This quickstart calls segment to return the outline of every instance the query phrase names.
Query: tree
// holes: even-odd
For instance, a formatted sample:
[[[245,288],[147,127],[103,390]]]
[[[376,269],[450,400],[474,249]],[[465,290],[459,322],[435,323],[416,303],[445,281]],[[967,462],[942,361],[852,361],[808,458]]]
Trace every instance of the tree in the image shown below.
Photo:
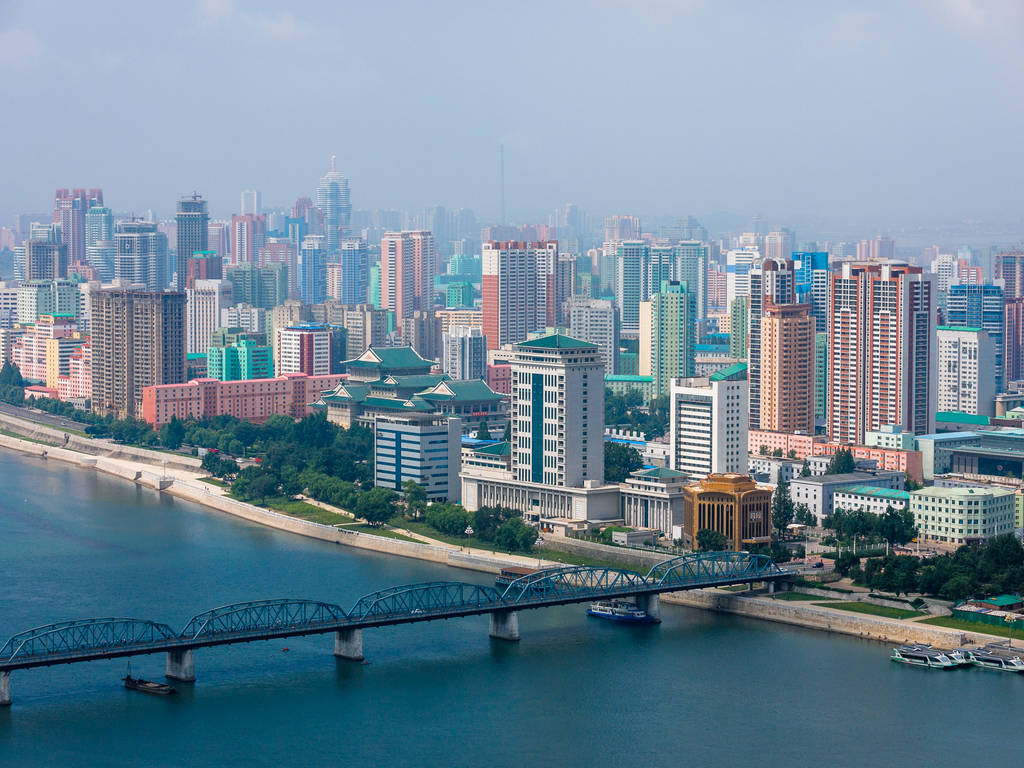
[[[796,453],[795,449],[790,449],[787,453],[787,458],[794,460],[796,459]]]
[[[784,479],[780,478],[772,498],[771,508],[772,512],[772,525],[780,535],[785,532],[788,525],[793,521],[794,513],[794,506],[789,491],[789,483]]]
[[[811,476],[811,472],[809,466],[808,460],[805,457],[802,467],[800,471],[800,477],[807,477]]]
[[[397,494],[391,489],[380,487],[375,487],[359,495],[354,512],[356,516],[365,519],[371,526],[381,526],[394,517]]]
[[[817,523],[816,518],[807,505],[801,502],[796,504],[794,507],[794,521],[802,525],[814,527]]]
[[[11,387],[24,387],[25,383],[20,373],[19,367],[10,361],[5,361],[0,371],[0,389]]]
[[[527,525],[518,517],[513,517],[502,524],[498,529],[495,536],[495,545],[510,552],[517,550],[528,551],[533,545],[538,535],[536,529]]]
[[[704,552],[717,551],[723,551],[728,549],[728,541],[725,535],[718,531],[711,529],[702,529],[697,532],[696,540],[698,551]]]
[[[773,450],[772,455],[773,457],[780,458],[783,456],[783,452],[781,447],[778,447]]]
[[[185,428],[181,420],[172,415],[171,420],[161,428],[160,437],[161,445],[172,450],[178,449],[184,441],[185,435]]]
[[[605,481],[611,483],[622,482],[633,472],[641,468],[643,464],[639,452],[633,448],[617,442],[606,442],[604,456],[605,468]]]
[[[425,489],[421,485],[410,479],[402,482],[402,491],[405,498],[406,512],[408,516],[414,519],[418,519],[422,517],[426,510],[427,506],[427,495]]]
[[[769,449],[767,445],[763,444],[760,447],[759,451],[760,455],[765,456],[769,455]]]
[[[855,471],[855,461],[851,449],[840,448],[835,453],[826,468],[825,474],[829,475],[834,474],[843,474]]]
[[[905,491],[912,492],[921,489],[921,484],[919,483],[910,476],[908,471],[905,474]]]
[[[487,440],[492,440],[488,427],[485,421],[481,421],[478,428],[476,435],[476,439]]]
[[[913,513],[906,509],[897,511],[891,506],[887,506],[886,511],[877,521],[878,534],[892,546],[909,542],[918,534]]]
[[[843,553],[835,559],[835,569],[841,576],[845,577],[849,575],[851,569],[860,564],[860,558],[848,551]]]

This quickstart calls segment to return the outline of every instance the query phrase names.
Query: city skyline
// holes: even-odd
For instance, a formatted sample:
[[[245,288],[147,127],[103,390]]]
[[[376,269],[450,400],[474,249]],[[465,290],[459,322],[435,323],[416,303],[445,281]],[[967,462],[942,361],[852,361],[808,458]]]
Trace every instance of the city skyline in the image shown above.
[[[353,209],[472,206],[486,220],[499,220],[498,150],[503,146],[508,220],[536,219],[570,200],[597,214],[614,211],[704,216],[721,211],[846,222],[876,221],[878,227],[977,218],[1021,229],[1013,162],[1024,109],[1000,84],[1024,69],[1024,58],[1011,42],[1024,14],[1015,3],[910,2],[891,9],[883,5],[791,3],[769,10],[693,1],[560,3],[447,14],[435,6],[344,8],[323,4],[292,11],[267,3],[202,2],[154,8],[143,18],[116,2],[98,26],[88,9],[70,6],[54,17],[17,1],[0,15],[0,64],[9,100],[17,104],[46,88],[73,59],[103,85],[68,92],[62,108],[90,123],[90,131],[66,132],[64,122],[8,124],[9,142],[21,150],[9,159],[8,175],[20,184],[0,190],[0,216],[44,208],[55,187],[96,186],[119,191],[108,206],[146,209],[170,218],[176,198],[198,188],[218,216],[235,211],[243,189],[260,190],[267,207],[288,206],[298,196],[312,196],[332,154],[351,185]],[[320,118],[283,133],[267,113],[281,108],[259,94],[283,89],[294,107],[315,107]],[[206,84],[193,98],[208,119],[199,133],[174,95],[178,79],[193,77]],[[520,43],[514,56],[495,56],[492,30]],[[398,101],[423,118],[412,122],[387,120],[387,108]],[[453,46],[432,46],[430,34],[443,16]],[[629,108],[631,120],[586,120],[608,108]],[[122,120],[124,98],[147,121]],[[390,36],[401,43],[385,56],[377,42]],[[338,73],[329,89],[318,72]],[[196,134],[184,152],[179,136]],[[236,87],[245,80],[261,84],[255,89]],[[620,35],[625,16],[632,33]],[[405,23],[392,28],[396,10]],[[686,33],[684,50],[673,42]]]

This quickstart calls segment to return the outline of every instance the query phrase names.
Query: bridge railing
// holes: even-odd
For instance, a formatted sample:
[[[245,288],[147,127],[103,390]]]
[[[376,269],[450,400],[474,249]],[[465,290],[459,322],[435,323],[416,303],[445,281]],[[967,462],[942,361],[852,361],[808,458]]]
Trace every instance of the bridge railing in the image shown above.
[[[110,617],[106,618],[65,621],[37,627],[10,637],[0,649],[0,663],[43,657],[59,657],[119,651],[129,648],[144,648],[148,646],[161,645],[177,639],[177,634],[168,625],[141,619]]]
[[[180,634],[180,638],[192,640],[227,635],[278,631],[305,626],[311,627],[344,621],[347,617],[346,611],[339,606],[323,602],[297,599],[279,599],[245,602],[218,607],[192,617]]]

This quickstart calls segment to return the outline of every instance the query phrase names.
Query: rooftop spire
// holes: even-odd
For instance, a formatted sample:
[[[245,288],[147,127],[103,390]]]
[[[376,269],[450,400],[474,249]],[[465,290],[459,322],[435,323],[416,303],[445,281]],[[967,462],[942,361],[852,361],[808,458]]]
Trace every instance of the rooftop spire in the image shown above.
[[[334,172],[336,171],[335,162],[336,164],[336,156],[332,154],[331,159],[331,171]]]

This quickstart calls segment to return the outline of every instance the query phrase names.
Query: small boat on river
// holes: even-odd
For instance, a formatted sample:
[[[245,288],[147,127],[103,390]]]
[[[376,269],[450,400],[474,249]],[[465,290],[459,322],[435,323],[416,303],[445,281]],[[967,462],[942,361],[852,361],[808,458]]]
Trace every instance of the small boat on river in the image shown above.
[[[587,614],[594,617],[618,622],[647,624],[656,622],[657,620],[631,602],[615,600],[593,602],[588,609]]]

